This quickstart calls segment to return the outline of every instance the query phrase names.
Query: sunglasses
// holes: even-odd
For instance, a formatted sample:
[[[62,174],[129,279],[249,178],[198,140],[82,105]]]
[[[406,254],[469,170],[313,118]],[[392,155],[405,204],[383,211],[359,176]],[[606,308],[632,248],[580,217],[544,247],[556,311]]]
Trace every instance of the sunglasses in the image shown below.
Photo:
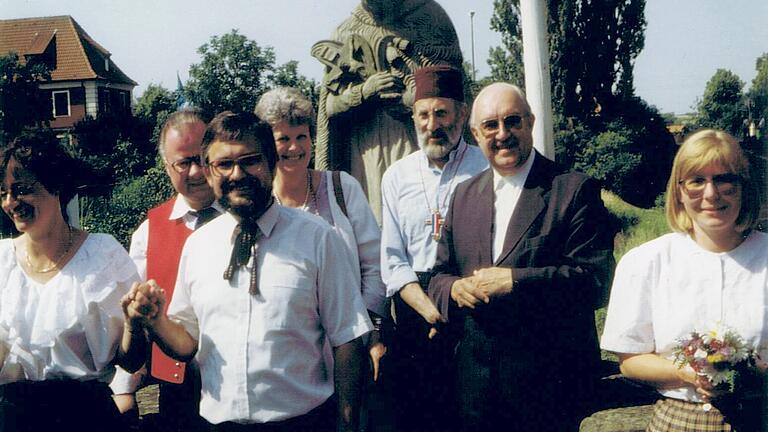
[[[501,124],[503,124],[504,128],[508,130],[513,129],[518,130],[522,128],[523,124],[523,120],[527,115],[522,115],[514,114],[503,118],[501,121],[498,119],[488,119],[480,122],[480,129],[483,134],[488,135],[494,134],[498,132]]]

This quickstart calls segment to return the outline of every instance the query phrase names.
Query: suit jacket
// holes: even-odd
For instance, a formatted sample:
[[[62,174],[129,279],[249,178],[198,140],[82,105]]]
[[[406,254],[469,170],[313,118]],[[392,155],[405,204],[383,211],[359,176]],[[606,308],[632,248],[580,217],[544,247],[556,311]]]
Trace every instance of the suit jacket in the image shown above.
[[[494,199],[493,173],[490,168],[458,186],[448,212],[429,289],[430,296],[447,322],[448,329],[458,337],[458,384],[469,416],[477,416],[477,422],[501,409],[510,414],[508,404],[527,409],[522,415],[537,417],[536,409],[552,409],[548,400],[559,393],[570,398],[589,388],[600,361],[593,310],[604,301],[614,262],[612,257],[614,225],[601,200],[599,183],[583,174],[572,172],[537,154],[507,229],[502,253],[495,263],[492,258]],[[450,296],[451,286],[458,278],[471,276],[475,270],[492,266],[511,268],[515,284],[510,294],[479,305],[474,309],[458,308]],[[559,425],[554,430],[568,430]]]

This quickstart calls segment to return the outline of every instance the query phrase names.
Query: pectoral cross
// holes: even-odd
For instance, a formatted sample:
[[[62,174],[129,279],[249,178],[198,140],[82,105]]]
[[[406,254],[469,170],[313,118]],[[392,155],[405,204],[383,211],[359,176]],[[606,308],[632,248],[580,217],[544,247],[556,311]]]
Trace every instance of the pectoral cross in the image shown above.
[[[425,220],[425,226],[430,226],[433,240],[439,241],[441,235],[441,231],[445,220],[441,216],[440,211],[434,210],[430,218]]]

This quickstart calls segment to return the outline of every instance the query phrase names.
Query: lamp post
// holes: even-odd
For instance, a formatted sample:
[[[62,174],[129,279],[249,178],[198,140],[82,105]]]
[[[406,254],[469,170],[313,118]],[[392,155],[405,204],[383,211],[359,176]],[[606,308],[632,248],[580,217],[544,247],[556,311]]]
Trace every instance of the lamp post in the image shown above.
[[[471,54],[472,74],[472,78],[473,82],[476,82],[475,56],[474,47],[474,31],[473,20],[475,13],[474,9],[469,11],[470,22],[471,44]]]

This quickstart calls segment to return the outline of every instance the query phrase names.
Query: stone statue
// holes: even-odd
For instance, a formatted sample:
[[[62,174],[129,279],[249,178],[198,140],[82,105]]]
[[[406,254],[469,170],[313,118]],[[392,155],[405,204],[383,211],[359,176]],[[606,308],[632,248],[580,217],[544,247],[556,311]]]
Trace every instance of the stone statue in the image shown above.
[[[340,169],[348,171],[361,182],[379,224],[381,220],[381,203],[380,180],[384,172],[392,163],[418,149],[411,113],[414,93],[413,71],[421,67],[436,64],[449,64],[463,71],[462,56],[454,27],[444,10],[433,0],[362,0],[349,17],[339,25],[329,40],[320,41],[312,47],[312,55],[325,65],[326,69],[320,93],[317,132],[315,143],[315,167],[319,169]]]

